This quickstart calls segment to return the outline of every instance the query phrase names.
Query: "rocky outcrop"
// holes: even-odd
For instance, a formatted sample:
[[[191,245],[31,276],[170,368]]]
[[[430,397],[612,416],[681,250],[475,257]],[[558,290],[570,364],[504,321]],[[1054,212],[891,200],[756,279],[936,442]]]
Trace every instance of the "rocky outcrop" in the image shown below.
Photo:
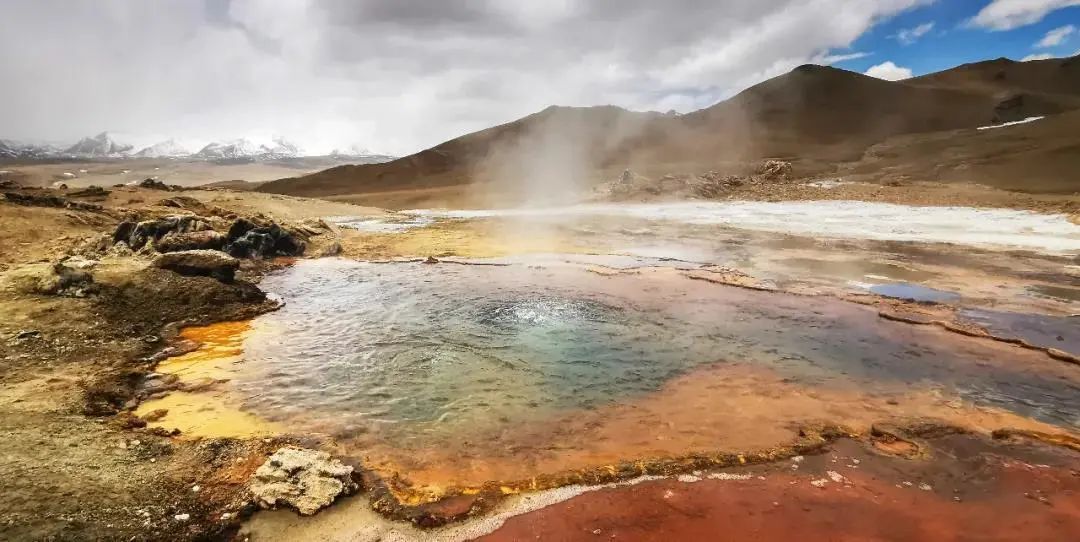
[[[787,182],[792,173],[792,163],[780,160],[768,160],[752,165],[752,169],[745,164],[741,174],[734,174],[712,171],[694,175],[688,174],[668,174],[658,178],[652,179],[638,175],[630,170],[625,170],[619,178],[597,188],[596,196],[602,199],[608,198],[620,200],[657,197],[696,197],[710,199],[723,197],[740,188]]]
[[[209,276],[224,282],[232,282],[239,267],[239,260],[222,252],[214,250],[187,250],[160,254],[153,260],[152,265],[158,268],[170,270],[186,276]]]
[[[331,458],[328,453],[290,446],[278,450],[263,465],[258,468],[250,482],[250,489],[257,503],[264,508],[275,508],[282,504],[290,506],[303,515],[312,515],[333,503],[337,497],[353,493],[358,487],[351,479],[353,468]]]
[[[207,219],[196,216],[184,215],[186,216],[168,216],[160,219],[137,222],[129,221],[122,222],[113,233],[113,243],[125,242],[133,250],[138,250],[151,242],[156,243],[167,235],[203,231],[212,229]]]
[[[286,230],[274,222],[266,226],[259,226],[246,219],[238,219],[230,228],[224,250],[232,256],[240,258],[271,258],[277,256],[299,256],[303,254],[307,244],[296,235]]]
[[[785,179],[792,173],[792,163],[781,160],[766,160],[758,166],[756,173],[759,176],[769,180],[780,180]]]
[[[203,230],[191,232],[172,234],[165,236],[155,244],[155,248],[161,253],[193,250],[219,250],[225,245],[225,236],[222,234],[213,230]]]

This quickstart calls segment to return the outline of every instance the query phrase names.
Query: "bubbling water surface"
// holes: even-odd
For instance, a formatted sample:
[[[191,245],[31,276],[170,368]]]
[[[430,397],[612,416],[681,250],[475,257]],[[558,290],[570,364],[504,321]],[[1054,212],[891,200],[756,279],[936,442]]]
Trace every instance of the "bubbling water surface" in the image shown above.
[[[634,400],[662,388],[669,381],[707,366],[756,367],[779,373],[788,382],[817,389],[888,393],[918,387],[1009,410],[1064,427],[1080,427],[1080,390],[1076,373],[1038,352],[879,319],[873,309],[831,298],[756,291],[687,280],[676,268],[605,275],[589,272],[588,266],[552,258],[511,265],[475,265],[404,263],[367,263],[330,259],[298,262],[294,267],[266,278],[262,285],[286,299],[285,308],[257,319],[244,346],[243,369],[233,382],[245,398],[245,407],[275,421],[306,428],[313,423],[343,437],[374,432],[403,449],[439,447],[454,441],[477,439],[577,411],[590,411]]]

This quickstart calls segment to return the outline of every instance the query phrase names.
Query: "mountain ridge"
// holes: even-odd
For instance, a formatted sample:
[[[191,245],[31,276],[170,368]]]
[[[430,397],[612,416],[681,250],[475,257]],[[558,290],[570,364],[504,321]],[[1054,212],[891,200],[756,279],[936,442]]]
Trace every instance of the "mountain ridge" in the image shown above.
[[[384,164],[340,166],[304,176],[275,180],[259,186],[258,191],[315,197],[454,186],[493,182],[509,185],[531,176],[534,169],[548,167],[544,162],[587,159],[588,164],[558,172],[585,176],[631,168],[664,172],[680,168],[700,171],[732,169],[748,161],[777,158],[793,161],[798,175],[835,171],[838,163],[858,161],[871,146],[896,136],[973,128],[1008,121],[1017,115],[1042,116],[1080,108],[1080,81],[1076,57],[1020,63],[995,61],[967,64],[907,81],[886,81],[833,67],[806,65],[752,86],[726,100],[700,110],[678,116],[630,111],[612,106],[573,108],[553,106],[519,119],[457,137],[411,155]],[[555,145],[557,153],[538,159],[535,155],[561,137],[585,150],[577,154]],[[1030,72],[1035,83],[1026,88],[1024,75]],[[557,174],[539,184],[557,184]],[[1006,70],[1007,85],[1000,82],[1000,70]],[[529,153],[528,143],[535,144],[536,153]],[[999,84],[974,84],[988,79]]]

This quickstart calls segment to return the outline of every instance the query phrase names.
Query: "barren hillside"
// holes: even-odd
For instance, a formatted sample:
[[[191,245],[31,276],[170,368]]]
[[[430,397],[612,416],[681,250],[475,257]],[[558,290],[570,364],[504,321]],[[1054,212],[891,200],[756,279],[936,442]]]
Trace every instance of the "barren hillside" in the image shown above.
[[[581,108],[552,107],[515,121],[469,134],[395,161],[382,164],[337,167],[309,175],[270,182],[258,187],[259,191],[308,196],[328,196],[453,187],[482,183],[488,187],[534,191],[539,187],[550,192],[564,189],[563,183],[589,183],[626,167],[652,174],[716,170],[736,172],[755,160],[777,157],[794,162],[796,175],[826,174],[853,168],[869,174],[876,166],[905,168],[922,180],[985,182],[1001,186],[1021,186],[1030,191],[1072,191],[1080,184],[1072,172],[1076,146],[1069,132],[1080,132],[1076,115],[1066,115],[1050,124],[956,139],[952,132],[1034,116],[1051,115],[1080,108],[1080,61],[1073,58],[1020,63],[1002,59],[966,65],[906,81],[890,82],[831,67],[807,65],[757,85],[711,107],[682,116],[632,112],[612,106]],[[947,174],[934,173],[940,152],[963,146]],[[1035,161],[1038,180],[1022,183],[1011,177]],[[976,160],[978,176],[966,175],[968,160]],[[982,176],[980,168],[992,169],[998,165],[1008,166],[994,174]],[[890,159],[879,159],[885,148]]]

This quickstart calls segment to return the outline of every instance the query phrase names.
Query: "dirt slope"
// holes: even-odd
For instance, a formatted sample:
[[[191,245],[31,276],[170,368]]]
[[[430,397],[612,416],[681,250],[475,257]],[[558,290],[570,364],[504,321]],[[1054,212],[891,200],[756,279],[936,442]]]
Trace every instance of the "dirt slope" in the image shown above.
[[[962,65],[952,69],[911,79],[908,84],[926,87],[947,88],[979,93],[993,97],[997,102],[995,120],[1001,122],[1015,121],[1026,117],[1056,114],[1065,111],[1080,108],[1080,56],[1072,58],[1019,62],[1004,58]]]
[[[971,182],[1014,191],[1048,194],[1075,194],[1080,192],[1080,110],[1050,116],[1034,122],[985,130],[969,129],[897,136],[871,146],[862,158],[841,168],[840,175],[846,178],[888,182],[912,180],[946,182]]]
[[[709,108],[681,116],[631,112],[612,106],[581,108],[552,107],[519,120],[456,138],[427,150],[386,164],[337,167],[305,176],[273,181],[258,187],[257,191],[319,197],[461,186],[484,182],[486,192],[501,188],[523,190],[530,198],[539,189],[549,194],[605,178],[626,168],[657,175],[672,172],[697,172],[714,169],[737,174],[748,162],[774,157],[792,160],[798,175],[833,173],[841,162],[858,162],[864,173],[875,162],[862,159],[869,148],[900,135],[939,133],[919,141],[919,154],[896,156],[916,162],[913,174],[929,169],[942,145],[950,142],[949,132],[1037,115],[1055,114],[1080,108],[1080,60],[1074,58],[1022,63],[1002,59],[966,65],[907,81],[890,82],[831,67],[807,65],[759,84]],[[1027,152],[1015,145],[992,144],[985,150],[972,147],[965,155],[1018,152],[1010,160],[1019,166],[1037,158],[1048,177],[1070,169],[1069,142],[1059,138],[1049,150]],[[1051,191],[1059,192],[1080,182],[1067,177],[1054,179]],[[1037,145],[1042,128],[1030,130],[1026,146]],[[969,139],[971,145],[999,141],[995,135]],[[946,175],[940,179],[976,181],[960,175]],[[1028,190],[1041,191],[1041,183],[1029,183]]]

